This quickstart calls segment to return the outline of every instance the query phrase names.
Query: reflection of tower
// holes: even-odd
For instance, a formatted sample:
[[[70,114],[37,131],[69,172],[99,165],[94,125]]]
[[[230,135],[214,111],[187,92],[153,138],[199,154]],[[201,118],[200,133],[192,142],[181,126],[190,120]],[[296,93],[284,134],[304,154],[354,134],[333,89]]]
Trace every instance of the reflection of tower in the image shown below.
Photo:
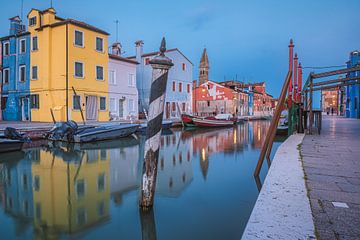
[[[205,148],[202,148],[201,153],[200,161],[200,165],[203,177],[205,181],[207,176],[209,166],[209,162],[208,155],[206,152]]]
[[[207,53],[206,48],[204,48],[201,59],[200,63],[199,84],[200,85],[208,81],[209,79],[209,62]]]

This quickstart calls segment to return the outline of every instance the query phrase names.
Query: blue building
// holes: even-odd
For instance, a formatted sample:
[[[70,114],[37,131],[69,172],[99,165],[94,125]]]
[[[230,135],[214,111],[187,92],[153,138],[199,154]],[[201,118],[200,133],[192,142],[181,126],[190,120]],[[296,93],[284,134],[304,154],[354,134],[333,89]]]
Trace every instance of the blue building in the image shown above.
[[[10,19],[10,27],[9,36],[0,38],[0,42],[2,46],[2,59],[0,68],[2,72],[2,80],[1,103],[2,116],[3,120],[14,121],[28,121],[31,119],[30,112],[30,98],[29,94],[30,86],[30,33],[25,30],[25,25],[23,25],[21,19],[17,16]]]
[[[178,48],[166,50],[166,56],[169,57],[174,65],[169,71],[166,92],[166,96],[164,110],[164,118],[168,119],[171,118],[179,118],[180,116],[178,107],[183,112],[192,112],[192,76],[193,64]],[[133,59],[138,62],[136,74],[136,81],[139,97],[139,112],[148,111],[151,84],[152,80],[152,68],[149,63],[152,58],[159,54],[159,52],[143,53],[143,41],[136,41],[136,56],[130,57],[128,59]]]
[[[345,116],[349,118],[360,118],[360,105],[359,101],[360,97],[360,86],[357,84],[353,84],[355,85],[346,86],[345,95],[346,93],[346,109]],[[358,51],[352,51],[350,54],[350,58],[348,62],[347,63],[347,68],[350,68],[360,64],[360,52]],[[347,74],[347,78],[348,77],[360,76],[360,71],[356,71],[358,72],[354,72]],[[353,80],[356,81],[358,80]]]

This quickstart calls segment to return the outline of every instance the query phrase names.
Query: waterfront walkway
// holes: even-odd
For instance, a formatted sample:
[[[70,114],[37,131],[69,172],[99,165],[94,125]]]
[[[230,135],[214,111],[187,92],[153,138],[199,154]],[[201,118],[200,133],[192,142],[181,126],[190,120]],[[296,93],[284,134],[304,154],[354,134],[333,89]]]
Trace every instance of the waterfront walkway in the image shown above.
[[[306,135],[302,144],[301,151],[307,187],[311,205],[316,232],[318,239],[360,239],[360,119],[350,119],[334,116],[323,116],[323,128],[320,135]]]

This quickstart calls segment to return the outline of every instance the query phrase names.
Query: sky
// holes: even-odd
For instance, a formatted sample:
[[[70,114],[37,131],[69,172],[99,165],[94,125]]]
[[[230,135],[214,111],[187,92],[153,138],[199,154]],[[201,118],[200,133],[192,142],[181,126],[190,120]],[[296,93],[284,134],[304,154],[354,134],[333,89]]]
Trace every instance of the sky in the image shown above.
[[[299,61],[306,67],[316,67],[342,65],[348,60],[350,50],[360,50],[360,16],[360,0],[304,0],[300,1],[284,0],[211,0],[122,0],[53,0],[53,4],[58,16],[65,18],[72,18],[89,23],[110,33],[109,43],[116,41],[116,25],[114,21],[119,20],[119,39],[125,52],[123,56],[130,56],[135,54],[135,40],[144,40],[144,52],[150,52],[158,50],[162,37],[166,36],[167,48],[178,48],[194,63],[193,78],[198,80],[198,67],[203,47],[207,48],[210,65],[210,80],[219,81],[234,79],[247,82],[266,82],[267,91],[275,97],[279,96],[284,79],[288,69],[288,47],[289,39],[294,38],[295,50],[299,56]],[[7,36],[9,25],[8,18],[21,14],[21,0],[0,0],[0,36]],[[45,9],[50,6],[51,0],[23,0],[23,14],[25,18],[31,8]],[[303,74],[305,80],[312,69],[305,68]],[[314,70],[318,72],[324,70]]]

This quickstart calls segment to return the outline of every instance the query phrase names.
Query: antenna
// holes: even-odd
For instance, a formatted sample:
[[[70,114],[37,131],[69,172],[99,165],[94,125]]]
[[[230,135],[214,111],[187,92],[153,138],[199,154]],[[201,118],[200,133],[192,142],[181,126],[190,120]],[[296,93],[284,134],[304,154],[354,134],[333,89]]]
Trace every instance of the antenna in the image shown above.
[[[116,26],[116,42],[118,42],[118,30],[119,20],[115,20]]]
[[[53,8],[53,0],[51,0],[50,5],[51,8]]]
[[[21,0],[21,22],[23,19],[23,0]]]

